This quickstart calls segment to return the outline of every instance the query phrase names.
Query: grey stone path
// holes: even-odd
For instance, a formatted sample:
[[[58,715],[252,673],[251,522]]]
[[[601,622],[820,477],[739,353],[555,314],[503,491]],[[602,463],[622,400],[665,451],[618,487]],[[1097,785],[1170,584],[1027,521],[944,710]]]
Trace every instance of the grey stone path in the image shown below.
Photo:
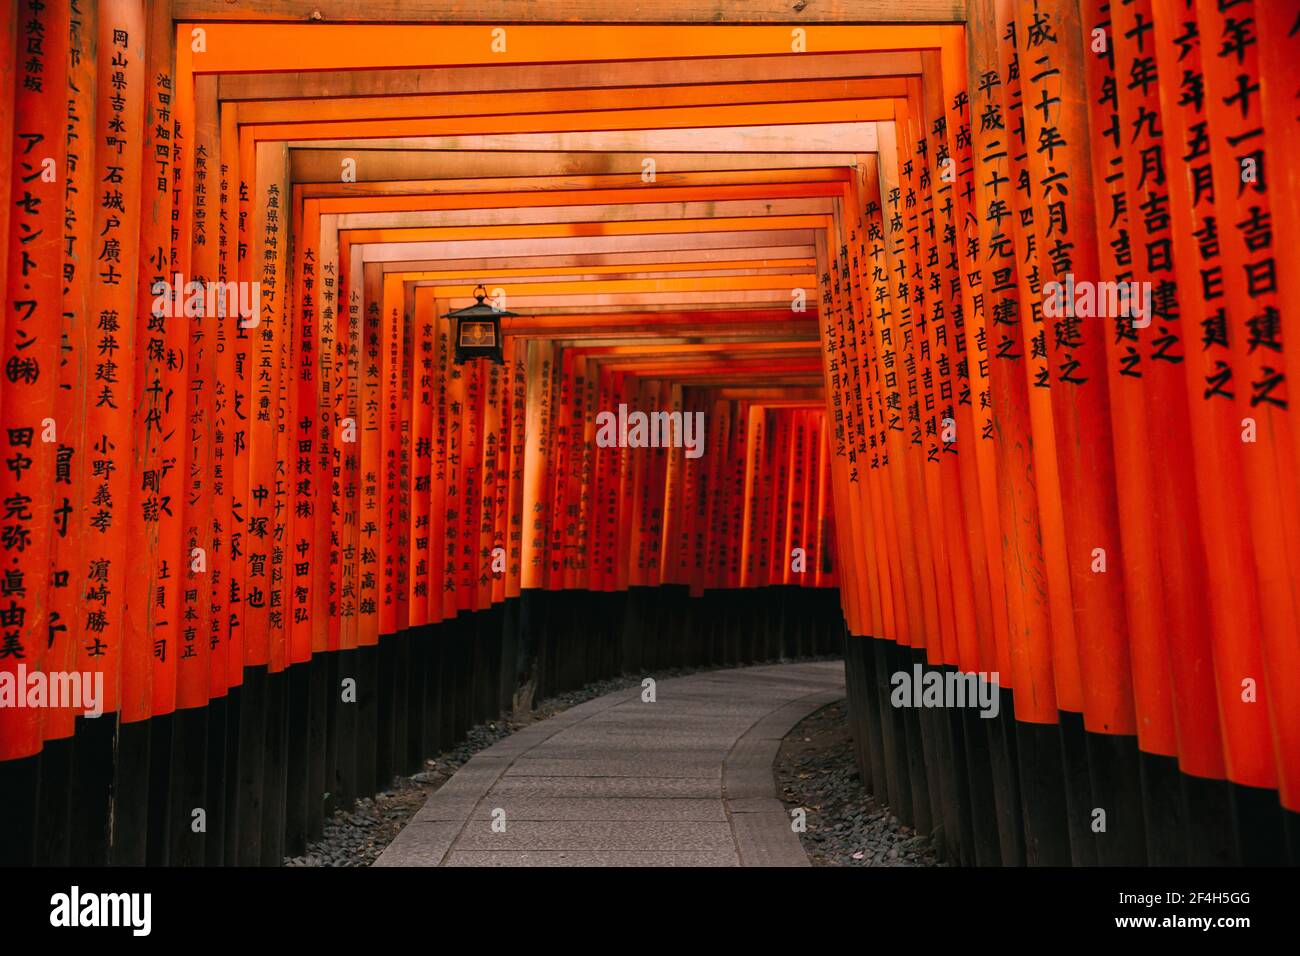
[[[774,785],[772,765],[782,737],[807,714],[845,695],[841,661],[763,666],[703,673],[657,682],[655,703],[643,702],[641,687],[616,692],[584,703],[521,730],[474,756],[428,800],[374,865],[379,866],[808,866],[807,860]]]

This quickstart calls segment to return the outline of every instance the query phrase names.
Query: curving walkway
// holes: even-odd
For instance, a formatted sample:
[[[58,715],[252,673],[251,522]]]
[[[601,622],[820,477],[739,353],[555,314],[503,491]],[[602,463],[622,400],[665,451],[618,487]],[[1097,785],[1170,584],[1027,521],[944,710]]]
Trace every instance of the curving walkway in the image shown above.
[[[774,786],[772,764],[782,737],[807,714],[845,695],[842,661],[764,666],[702,673],[658,682],[654,703],[643,702],[641,687],[610,693],[527,727],[474,756],[423,807],[376,862],[376,866],[804,866],[809,865]]]

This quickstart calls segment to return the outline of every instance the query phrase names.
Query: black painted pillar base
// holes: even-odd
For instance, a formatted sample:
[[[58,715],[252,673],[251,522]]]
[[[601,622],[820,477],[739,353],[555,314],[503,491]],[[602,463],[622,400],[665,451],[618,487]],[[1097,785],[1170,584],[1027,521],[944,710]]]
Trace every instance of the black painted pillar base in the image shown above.
[[[226,794],[230,785],[227,773],[228,733],[228,696],[210,699],[207,709],[207,745],[206,749],[207,765],[205,779],[205,806],[207,814],[204,848],[204,866],[222,866],[225,862],[225,850],[227,817]]]
[[[228,690],[226,700],[226,743],[225,766],[226,788],[224,794],[224,837],[221,862],[226,866],[238,866],[239,842],[239,794],[240,752],[243,688],[240,684]]]
[[[208,730],[209,708],[205,707],[177,710],[173,717],[173,728],[168,816],[169,823],[168,844],[168,864],[176,866],[202,866],[206,864],[206,843],[211,814],[208,804],[207,772],[208,768]]]
[[[1138,753],[1143,798],[1144,829],[1146,844],[1146,862],[1153,866],[1185,866],[1188,862],[1188,833],[1180,784],[1177,758],[1169,756]]]
[[[235,819],[237,828],[234,857],[228,861],[241,866],[256,866],[262,863],[262,817],[264,809],[266,731],[268,716],[268,674],[265,666],[246,667],[240,689],[238,739],[237,777],[235,789]]]
[[[396,670],[393,683],[393,696],[391,700],[392,723],[391,774],[395,776],[409,773],[407,760],[409,728],[409,702],[411,671],[411,633],[408,629],[393,636],[396,643]]]
[[[1069,866],[1071,857],[1064,775],[1057,725],[1051,724],[1016,723],[1016,740],[1025,841],[1026,861],[1030,866]]]
[[[902,823],[910,825],[914,822],[906,737],[902,722],[891,702],[891,678],[895,670],[892,660],[891,642],[873,638],[872,647],[876,685],[876,698],[883,743],[886,774],[886,789],[888,804]]]
[[[438,704],[439,748],[443,751],[452,749],[457,741],[455,733],[458,678],[457,669],[456,624],[454,620],[441,622],[437,627],[436,641],[439,673]]]
[[[40,804],[41,755],[0,762],[0,794],[4,794],[5,812],[0,815],[0,866],[33,866],[37,861],[37,830],[33,823],[37,818]]]
[[[864,789],[869,793],[875,793],[881,778],[872,761],[869,744],[870,723],[863,719],[863,712],[866,706],[867,693],[863,686],[864,670],[861,651],[866,642],[861,639],[854,639],[845,628],[844,637],[844,657],[846,698],[849,729],[853,739],[855,761]]]
[[[35,860],[41,866],[68,866],[71,860],[71,806],[75,753],[74,743],[71,737],[59,740],[46,741],[39,756],[39,801],[35,818],[37,824],[34,828],[36,839]]]
[[[971,813],[971,851],[974,864],[980,866],[997,866],[1003,864],[1002,849],[999,833],[1000,826],[990,745],[990,729],[995,719],[982,716],[980,712],[972,708],[966,708],[954,713],[955,722],[960,725],[960,738],[967,764]],[[1016,813],[1016,832],[1019,832],[1018,807]],[[1012,859],[1009,865],[1015,865],[1022,860]],[[954,729],[955,740],[958,730]]]
[[[1284,809],[1282,811],[1286,853],[1286,861],[1288,865],[1294,866],[1300,865],[1300,812]]]
[[[284,845],[287,787],[287,770],[288,672],[268,672],[266,738],[264,753],[264,780],[261,853],[261,866],[279,866],[284,858]]]
[[[1098,833],[1096,839],[1098,863],[1109,866],[1141,866],[1147,864],[1142,781],[1136,736],[1091,733],[1087,735],[1094,808],[1105,810],[1105,831]]]
[[[993,782],[994,804],[997,817],[1000,856],[1003,866],[1025,866],[1028,862],[1023,802],[1019,764],[1019,752],[1014,713],[1014,693],[1006,688],[999,687],[999,712],[996,718],[982,719],[987,737]]]
[[[1092,828],[1094,810],[1100,806],[1094,798],[1088,755],[1088,737],[1081,714],[1070,712],[1059,712],[1058,729],[1065,789],[1066,817],[1069,835],[1072,866],[1092,866],[1098,863],[1097,839]],[[1110,817],[1110,809],[1102,807]]]
[[[394,753],[396,741],[395,713],[399,638],[394,634],[381,635],[374,650],[376,661],[375,679],[377,690],[374,703],[375,723],[374,752],[374,778],[370,785],[375,791],[382,790],[388,786],[394,775]]]
[[[149,824],[151,720],[129,723],[118,723],[112,797],[109,863],[114,865],[141,866],[146,865]]]
[[[473,726],[473,683],[474,623],[469,612],[460,612],[455,619],[453,644],[455,665],[454,670],[454,705],[453,724],[454,743],[458,744],[467,739],[469,729]]]
[[[71,793],[71,816],[70,863],[75,866],[101,866],[109,863],[117,725],[116,715],[104,714],[97,718],[76,717],[72,743],[74,768]],[[0,785],[0,792],[11,792]],[[5,765],[0,765],[1,775]]]
[[[148,794],[146,802],[148,820],[146,861],[149,866],[165,866],[170,860],[171,817],[171,783],[173,778],[172,751],[175,717],[173,713],[154,717],[144,723],[150,733]]]
[[[1235,863],[1247,866],[1277,866],[1286,864],[1287,849],[1283,823],[1283,814],[1276,791],[1234,784],[1229,784],[1231,829],[1234,839]]]
[[[422,757],[442,752],[444,736],[442,726],[443,692],[442,686],[443,654],[441,646],[442,636],[437,624],[426,626],[422,637],[425,647],[425,694],[423,716],[425,748]]]
[[[426,710],[429,667],[428,654],[430,644],[425,627],[406,632],[407,646],[405,665],[407,673],[406,724],[406,745],[399,770],[406,776],[421,771],[425,754],[433,752],[426,738],[425,714]]]
[[[377,644],[358,647],[356,651],[356,695],[357,703],[355,751],[356,787],[355,797],[365,796],[373,791],[377,778],[380,694],[379,650]]]
[[[297,856],[306,853],[309,827],[308,821],[311,787],[311,758],[316,749],[313,745],[311,730],[312,704],[311,696],[312,670],[308,662],[291,665],[287,672],[287,703],[286,718],[288,747],[287,756],[283,847],[285,856]]]
[[[308,692],[309,700],[307,741],[309,746],[308,765],[308,790],[306,804],[306,829],[308,842],[318,840],[323,836],[326,794],[329,788],[331,701],[336,696],[331,685],[331,661],[337,654],[314,654],[308,663]]]

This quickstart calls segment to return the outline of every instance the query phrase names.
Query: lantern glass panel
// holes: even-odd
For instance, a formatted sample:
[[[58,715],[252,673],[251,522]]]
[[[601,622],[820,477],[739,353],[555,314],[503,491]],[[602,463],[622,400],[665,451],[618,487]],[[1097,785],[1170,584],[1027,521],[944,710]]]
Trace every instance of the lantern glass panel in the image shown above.
[[[459,343],[462,347],[473,348],[492,348],[497,346],[496,323],[491,321],[461,319],[459,330]]]

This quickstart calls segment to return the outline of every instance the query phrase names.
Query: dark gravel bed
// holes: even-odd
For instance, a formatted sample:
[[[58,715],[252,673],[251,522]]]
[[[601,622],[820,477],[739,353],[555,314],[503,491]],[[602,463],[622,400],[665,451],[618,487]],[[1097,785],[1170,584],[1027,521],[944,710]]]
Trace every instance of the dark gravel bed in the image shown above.
[[[855,763],[845,701],[838,701],[807,717],[784,738],[774,766],[777,785],[788,808],[806,810],[806,831],[799,834],[804,849],[813,866],[942,866],[927,837],[902,824],[887,809],[865,791]]]
[[[370,866],[429,797],[476,753],[521,728],[559,713],[575,705],[618,690],[640,685],[644,675],[599,681],[543,701],[521,720],[509,718],[475,726],[455,749],[426,760],[424,770],[414,775],[395,778],[391,787],[371,797],[359,799],[353,807],[335,812],[325,822],[323,839],[309,845],[306,855],[284,858],[284,866],[331,867]],[[656,670],[650,675],[660,680],[697,672],[699,668]],[[798,660],[821,660],[830,658],[809,657]]]

